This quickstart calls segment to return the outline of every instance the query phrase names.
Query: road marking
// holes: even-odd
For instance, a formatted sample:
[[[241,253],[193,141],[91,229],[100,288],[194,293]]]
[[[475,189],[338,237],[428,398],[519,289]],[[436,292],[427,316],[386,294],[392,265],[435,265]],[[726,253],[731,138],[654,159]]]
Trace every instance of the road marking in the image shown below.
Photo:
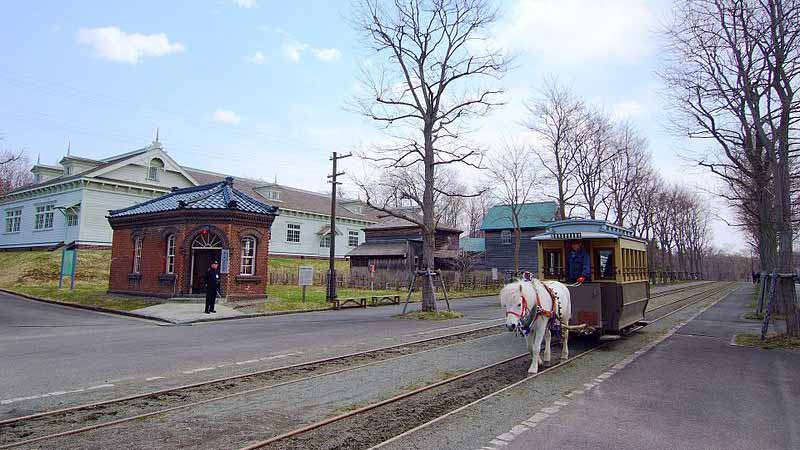
[[[147,381],[153,381],[161,379],[162,379],[166,378],[162,376],[155,376],[153,377],[149,377],[144,380]]]
[[[186,374],[192,374],[204,371],[212,370],[216,369],[213,367],[203,367],[205,368],[201,368],[193,369],[188,371],[184,371],[181,373]]]
[[[496,319],[492,319],[484,321],[477,322],[448,327],[429,330],[417,332],[411,334],[401,335],[401,337],[411,337],[419,335],[429,334],[438,332],[445,331],[473,326],[477,326],[490,323],[503,321],[506,319],[500,318]]]
[[[237,362],[234,364],[239,365],[250,364],[255,363],[260,361],[257,359],[251,359],[253,360],[249,360]]]
[[[87,388],[86,390],[94,390],[106,388],[114,387],[114,384],[100,384],[102,385],[98,385]]]

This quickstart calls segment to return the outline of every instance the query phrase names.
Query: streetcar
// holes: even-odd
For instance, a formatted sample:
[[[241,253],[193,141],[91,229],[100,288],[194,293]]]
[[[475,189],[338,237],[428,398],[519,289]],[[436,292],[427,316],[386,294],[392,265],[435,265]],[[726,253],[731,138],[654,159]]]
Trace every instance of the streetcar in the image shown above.
[[[537,245],[538,259],[538,279],[566,282],[566,263],[573,242],[580,242],[590,258],[591,272],[590,280],[582,284],[568,285],[572,311],[570,325],[585,325],[584,333],[605,335],[609,337],[620,335],[638,323],[644,323],[644,316],[650,297],[646,240],[636,236],[633,231],[601,220],[570,219],[551,223],[543,233],[532,238]]]

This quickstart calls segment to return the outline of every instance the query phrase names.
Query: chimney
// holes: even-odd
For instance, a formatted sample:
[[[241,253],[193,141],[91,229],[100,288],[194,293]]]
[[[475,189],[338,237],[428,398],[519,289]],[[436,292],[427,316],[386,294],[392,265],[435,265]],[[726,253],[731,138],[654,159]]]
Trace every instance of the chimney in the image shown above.
[[[230,176],[229,176],[225,178],[225,183],[230,186],[232,187],[233,186],[234,178]]]
[[[172,186],[171,188],[171,192],[174,192],[180,189],[180,188],[176,186]]]
[[[184,209],[186,206],[186,202],[183,200],[179,200],[178,203],[178,209]]]

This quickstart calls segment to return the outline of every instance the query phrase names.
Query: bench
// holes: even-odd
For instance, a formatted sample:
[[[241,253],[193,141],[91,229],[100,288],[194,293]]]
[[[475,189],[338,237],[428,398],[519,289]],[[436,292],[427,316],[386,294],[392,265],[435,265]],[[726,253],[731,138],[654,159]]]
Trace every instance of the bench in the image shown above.
[[[378,306],[382,304],[393,304],[400,305],[400,295],[385,295],[383,296],[371,296],[370,306]]]
[[[333,309],[340,309],[344,306],[350,304],[354,304],[350,307],[358,307],[367,308],[367,297],[337,298],[329,301],[333,304]]]

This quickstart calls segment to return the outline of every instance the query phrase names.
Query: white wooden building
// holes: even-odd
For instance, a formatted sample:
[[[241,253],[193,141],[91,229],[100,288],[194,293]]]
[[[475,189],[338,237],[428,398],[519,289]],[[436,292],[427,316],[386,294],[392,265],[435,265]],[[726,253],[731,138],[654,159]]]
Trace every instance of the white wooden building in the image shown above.
[[[3,221],[0,231],[0,250],[51,249],[73,244],[82,247],[110,247],[112,232],[106,218],[109,210],[124,208],[167,193],[173,189],[201,185],[223,180],[228,175],[181,166],[168,155],[159,142],[155,141],[145,148],[99,160],[67,155],[56,165],[37,164],[32,168],[36,182],[0,196],[0,211]],[[272,227],[270,254],[292,256],[323,257],[328,255],[330,238],[330,196],[287,186],[250,179],[236,178],[237,188],[260,201],[279,207],[279,214]],[[364,241],[363,227],[378,222],[378,214],[359,201],[342,200],[337,205],[336,254],[340,258]]]

